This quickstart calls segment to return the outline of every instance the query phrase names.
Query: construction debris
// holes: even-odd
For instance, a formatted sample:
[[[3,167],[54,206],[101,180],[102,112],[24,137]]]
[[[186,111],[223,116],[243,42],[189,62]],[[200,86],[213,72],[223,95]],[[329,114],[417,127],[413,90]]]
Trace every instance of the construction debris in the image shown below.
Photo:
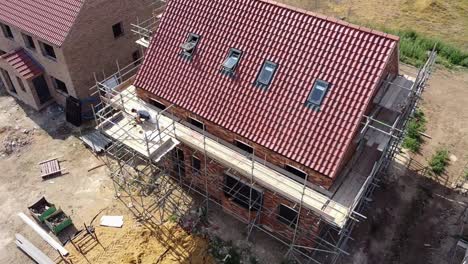
[[[0,152],[1,156],[5,157],[20,152],[21,149],[28,145],[32,142],[32,138],[33,130],[23,129],[19,127],[12,127],[8,126],[0,128],[0,135],[4,134],[5,135],[2,139],[2,143],[0,147]]]
[[[121,228],[123,225],[123,216],[102,216],[100,220],[100,225],[103,226],[112,227],[116,227]]]
[[[35,261],[40,264],[53,264],[56,262],[54,262],[41,251],[37,248],[30,242],[20,234],[15,234],[16,239],[15,244],[20,248],[27,254]]]
[[[58,242],[54,239],[43,229],[36,223],[28,217],[23,213],[19,213],[18,216],[36,232],[42,238],[51,246],[55,249],[59,251],[61,255],[66,256],[69,254],[67,250]]]

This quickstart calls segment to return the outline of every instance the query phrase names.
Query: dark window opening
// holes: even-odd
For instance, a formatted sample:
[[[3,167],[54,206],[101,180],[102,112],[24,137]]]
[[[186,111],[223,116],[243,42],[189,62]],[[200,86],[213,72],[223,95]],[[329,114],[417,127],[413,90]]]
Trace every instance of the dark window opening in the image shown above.
[[[118,23],[113,25],[112,27],[114,38],[118,38],[122,36],[123,36],[123,27],[122,22],[120,22]]]
[[[270,61],[266,60],[263,64],[261,69],[257,77],[256,82],[255,84],[263,88],[267,88],[270,84],[272,81],[278,65],[277,64]]]
[[[295,210],[289,207],[282,204],[280,204],[278,208],[279,208],[279,211],[277,219],[281,222],[289,226],[290,227],[295,228],[297,223],[298,217],[298,212]]]
[[[285,165],[285,170],[303,179],[306,179],[307,175],[308,174],[294,167],[289,165]]]
[[[237,147],[246,152],[252,154],[254,151],[253,147],[249,145],[238,140],[234,140],[236,141],[234,142]]]
[[[134,66],[139,66],[137,65],[141,64],[141,54],[140,50],[138,50],[132,53],[132,61],[133,59]]]
[[[161,110],[165,110],[167,107],[165,105],[158,101],[154,99],[150,98],[149,100],[150,104]]]
[[[242,51],[232,48],[229,51],[227,58],[225,60],[222,65],[222,72],[224,73],[233,74],[235,71],[240,61],[242,55]]]
[[[244,208],[249,209],[253,211],[257,211],[261,208],[263,201],[263,196],[261,192],[243,183],[239,180],[235,178],[225,174],[225,181],[224,192],[225,196],[230,198],[234,202],[240,206]],[[251,197],[250,204],[249,206],[249,198]]]
[[[36,78],[32,81],[35,88],[41,104],[43,104],[47,102],[51,99],[51,95],[46,81],[45,80],[44,76],[43,75]]]
[[[24,34],[23,33],[23,37],[26,47],[33,50],[36,50],[36,46],[34,41],[32,37],[28,35]]]
[[[198,157],[192,156],[192,170],[193,174],[198,175],[200,175],[201,167],[201,163],[200,159],[196,158]]]
[[[178,173],[178,176],[185,176],[185,159],[183,150],[182,150],[178,148],[177,147],[173,153],[173,155],[174,171]]]
[[[1,24],[2,30],[5,37],[10,39],[14,39],[14,35],[13,34],[10,26],[3,24]]]
[[[6,54],[6,52],[2,50],[0,50],[0,56]]]
[[[186,41],[186,42],[181,45],[182,53],[183,56],[187,58],[192,58],[195,53],[200,40],[200,36],[192,33],[190,33]]]
[[[329,88],[329,83],[322,80],[316,80],[316,81],[308,98],[307,97],[306,106],[309,107],[319,106],[321,105],[326,94]]]
[[[66,94],[68,94],[68,90],[65,83],[55,78],[53,78],[54,83],[56,90],[60,91]]]
[[[5,80],[6,84],[5,84],[9,90],[10,91],[16,94],[17,92],[15,87],[13,83],[10,75],[9,72],[3,69],[0,69]]]
[[[205,126],[204,123],[197,120],[193,118],[189,117],[188,119],[190,123],[191,124],[197,128],[199,128],[199,129],[204,131],[205,130]]]
[[[42,49],[43,55],[49,58],[56,59],[56,56],[55,51],[53,47],[45,43],[42,43]]]
[[[23,82],[21,78],[17,77],[16,78],[21,90],[24,92],[26,92],[26,90]]]

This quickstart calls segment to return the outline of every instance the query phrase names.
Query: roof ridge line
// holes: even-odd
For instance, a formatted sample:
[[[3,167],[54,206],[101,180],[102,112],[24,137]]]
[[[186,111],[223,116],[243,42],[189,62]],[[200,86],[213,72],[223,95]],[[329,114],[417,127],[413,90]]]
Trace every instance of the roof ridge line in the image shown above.
[[[352,23],[336,18],[332,16],[327,16],[313,11],[309,11],[301,8],[278,2],[273,0],[258,0],[270,4],[275,5],[279,7],[288,9],[300,13],[316,17],[323,20],[359,30],[363,32],[369,33],[397,41],[400,39],[398,36],[391,34],[382,32],[382,31],[359,25]]]

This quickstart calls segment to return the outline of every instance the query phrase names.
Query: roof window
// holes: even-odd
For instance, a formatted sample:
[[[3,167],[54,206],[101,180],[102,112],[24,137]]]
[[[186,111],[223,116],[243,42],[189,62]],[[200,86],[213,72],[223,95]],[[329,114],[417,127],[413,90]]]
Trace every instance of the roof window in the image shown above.
[[[265,60],[259,73],[256,80],[255,85],[263,88],[267,88],[272,81],[278,65],[276,63],[266,60]]]
[[[190,33],[186,41],[186,42],[181,45],[182,53],[181,55],[188,59],[192,58],[196,50],[196,46],[197,47],[200,40],[200,36],[192,33]]]
[[[330,85],[328,82],[321,80],[316,80],[313,87],[311,92],[307,99],[306,104],[306,106],[312,108],[319,107],[322,103],[325,96],[328,90]]]
[[[238,65],[242,55],[242,51],[241,51],[237,49],[231,48],[229,51],[227,58],[225,60],[222,65],[222,72],[224,73],[233,75]]]

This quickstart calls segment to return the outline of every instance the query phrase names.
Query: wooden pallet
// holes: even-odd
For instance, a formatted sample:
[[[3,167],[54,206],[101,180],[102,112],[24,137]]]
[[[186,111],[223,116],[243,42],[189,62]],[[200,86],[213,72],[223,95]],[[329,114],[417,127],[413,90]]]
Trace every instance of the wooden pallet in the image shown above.
[[[48,160],[40,162],[39,164],[41,172],[41,177],[44,178],[61,175],[62,171],[59,161],[55,157],[55,159]]]

